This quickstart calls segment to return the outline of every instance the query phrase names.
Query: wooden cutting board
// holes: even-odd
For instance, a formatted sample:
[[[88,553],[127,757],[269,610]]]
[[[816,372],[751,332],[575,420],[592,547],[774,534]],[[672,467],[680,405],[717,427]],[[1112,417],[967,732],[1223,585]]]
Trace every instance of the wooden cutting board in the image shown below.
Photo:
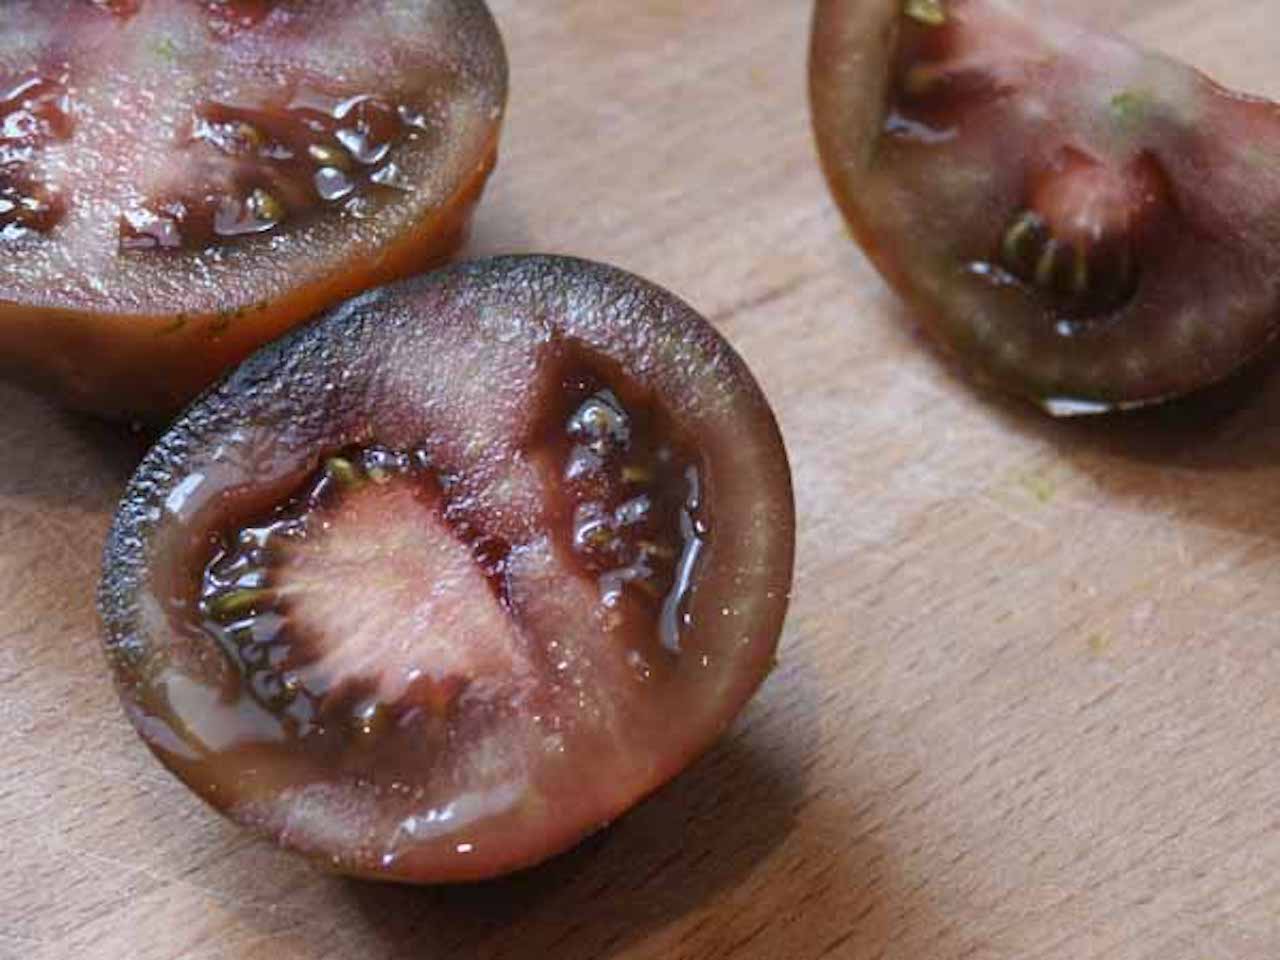
[[[316,960],[320,958],[495,958],[724,960],[1275,960],[1280,943],[1280,381],[1261,384],[1234,413],[1061,424],[973,390],[939,361],[845,235],[818,173],[808,128],[804,73],[810,8],[804,0],[496,0],[513,63],[513,98],[503,160],[478,220],[470,254],[539,250],[593,256],[639,272],[680,293],[707,314],[747,357],[777,409],[793,459],[800,519],[799,574],[780,667],[723,743],[686,775],[614,827],[552,865],[500,883],[450,891],[390,888],[332,878],[235,830],[165,775],[125,724],[102,666],[92,599],[109,512],[141,450],[129,432],[67,415],[10,388],[0,391],[0,957],[18,960]],[[1226,82],[1280,98],[1280,0],[1076,0],[1080,9],[1210,70]]]

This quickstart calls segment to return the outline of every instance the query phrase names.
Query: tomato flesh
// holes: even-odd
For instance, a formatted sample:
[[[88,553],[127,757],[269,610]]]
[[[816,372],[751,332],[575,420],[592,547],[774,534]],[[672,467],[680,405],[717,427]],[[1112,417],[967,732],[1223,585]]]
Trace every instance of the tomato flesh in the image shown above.
[[[1222,381],[1267,351],[1280,326],[1280,107],[1226,92],[1190,68],[1110,36],[1086,31],[1036,6],[997,0],[940,0],[924,4],[891,0],[818,0],[810,80],[815,127],[829,182],[860,244],[938,338],[984,379],[1060,413],[1098,412],[1159,402]]]
[[[0,372],[50,392],[66,403],[113,416],[169,413],[255,347],[343,297],[438,261],[456,249],[494,160],[506,86],[505,58],[496,28],[481,0],[320,2],[167,0],[97,3],[86,0],[19,0],[6,6],[0,46]]]
[[[109,654],[128,715],[156,755],[201,796],[236,820],[346,872],[416,883],[485,878],[539,862],[610,821],[682,769],[724,730],[771,668],[791,582],[794,518],[786,457],[771,412],[743,363],[710,327],[671,295],[609,267],[556,258],[510,258],[465,266],[368,294],[262,352],[186,412],[147,457],[126,494],[107,548],[101,600]]]

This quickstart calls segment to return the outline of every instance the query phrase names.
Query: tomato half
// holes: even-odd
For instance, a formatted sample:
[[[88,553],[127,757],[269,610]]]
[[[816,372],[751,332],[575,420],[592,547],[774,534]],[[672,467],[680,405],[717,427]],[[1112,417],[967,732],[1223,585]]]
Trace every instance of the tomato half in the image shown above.
[[[358,291],[437,262],[457,247],[495,158],[506,93],[506,63],[496,25],[479,0],[9,0],[0,25],[0,374],[48,391],[70,405],[115,417],[172,412],[237,360],[307,317]]]
[[[811,93],[815,129],[828,181],[860,244],[937,338],[983,378],[1060,413],[1094,412],[1155,403],[1221,381],[1264,353],[1280,329],[1280,106],[1228,92],[1184,64],[1067,22],[1034,5],[997,0],[817,0],[812,44]]]
[[[149,454],[128,488],[107,546],[101,599],[109,655],[128,716],[154,753],[208,803],[281,843],[351,873],[420,883],[477,879],[537,863],[612,820],[683,768],[718,737],[770,670],[788,599],[793,563],[794,514],[786,456],[771,411],[744,364],[712,328],[672,295],[615,269],[575,260],[530,257],[470,264],[364,295],[258,354],[188,410]]]

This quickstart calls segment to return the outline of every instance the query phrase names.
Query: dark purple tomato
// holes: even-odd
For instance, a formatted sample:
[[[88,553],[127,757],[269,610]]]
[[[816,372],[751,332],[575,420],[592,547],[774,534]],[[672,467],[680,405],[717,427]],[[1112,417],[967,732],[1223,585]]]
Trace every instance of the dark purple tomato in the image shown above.
[[[527,256],[470,264],[365,294],[259,353],[184,413],[150,453],[127,489],[107,547],[100,599],[109,656],[128,717],[160,760],[215,808],[280,843],[352,874],[414,882],[481,879],[537,863],[608,823],[689,764],[720,735],[771,669],[792,581],[794,516],[787,460],[772,413],[743,362],[707,323],[667,292],[615,269],[575,260]]]
[[[1184,64],[1062,20],[1041,5],[995,0],[817,0],[810,84],[815,128],[828,181],[860,244],[936,337],[980,377],[1057,413],[1097,412],[1157,403],[1224,380],[1266,352],[1280,328],[1280,106],[1226,91]]]
[[[114,417],[171,413],[235,362],[307,317],[361,290],[440,262],[458,246],[494,161],[506,92],[506,63],[498,31],[482,0],[7,0],[0,25],[0,374],[44,390],[70,405]]]

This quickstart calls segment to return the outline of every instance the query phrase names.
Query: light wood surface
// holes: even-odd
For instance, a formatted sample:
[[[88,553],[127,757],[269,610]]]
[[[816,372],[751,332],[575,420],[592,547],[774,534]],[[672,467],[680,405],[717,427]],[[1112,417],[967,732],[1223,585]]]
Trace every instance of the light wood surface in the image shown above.
[[[779,668],[723,743],[671,787],[577,851],[533,873],[476,888],[412,891],[335,879],[244,835],[212,814],[159,768],[125,724],[103,668],[92,601],[107,518],[141,447],[127,432],[63,414],[18,391],[0,387],[0,954],[14,960],[313,960],[317,958],[503,958],[703,960],[1275,960],[1280,942],[1280,380],[1261,384],[1236,411],[1065,425],[974,391],[938,360],[844,234],[813,158],[804,91],[809,4],[799,0],[497,0],[514,74],[504,155],[469,252],[548,250],[608,260],[669,286],[711,317],[747,358],[776,407],[793,459],[801,526],[797,586]],[[1078,7],[1240,85],[1280,98],[1280,0],[1080,0]]]

